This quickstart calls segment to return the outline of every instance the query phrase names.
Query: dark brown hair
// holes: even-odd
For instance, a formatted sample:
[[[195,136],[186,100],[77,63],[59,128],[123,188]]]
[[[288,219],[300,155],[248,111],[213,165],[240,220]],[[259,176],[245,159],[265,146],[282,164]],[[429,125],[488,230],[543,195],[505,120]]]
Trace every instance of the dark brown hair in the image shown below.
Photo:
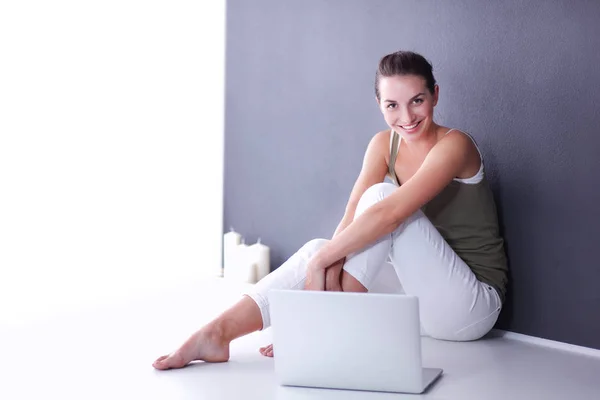
[[[379,84],[381,77],[390,77],[400,75],[414,75],[419,76],[425,79],[428,90],[433,94],[436,82],[432,72],[432,65],[420,54],[409,51],[399,51],[385,56],[380,60],[375,79],[375,93],[378,100],[380,100]]]

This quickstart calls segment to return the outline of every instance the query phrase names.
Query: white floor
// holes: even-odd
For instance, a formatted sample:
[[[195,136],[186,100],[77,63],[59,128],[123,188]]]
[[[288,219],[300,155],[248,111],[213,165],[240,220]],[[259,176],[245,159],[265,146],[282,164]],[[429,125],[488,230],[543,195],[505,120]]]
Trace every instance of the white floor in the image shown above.
[[[151,367],[151,361],[183,341],[193,331],[224,308],[238,299],[244,287],[219,279],[206,279],[200,282],[187,284],[177,289],[163,289],[152,294],[140,295],[125,304],[94,309],[84,314],[52,319],[27,326],[0,327],[0,399],[255,399],[265,400],[272,399],[389,399],[416,398],[411,395],[282,387],[277,384],[272,359],[262,357],[257,351],[258,347],[269,343],[269,331],[252,334],[233,343],[230,362],[221,364],[195,364],[181,370],[158,372]],[[422,397],[428,399],[528,399],[600,399],[600,358],[577,355],[502,338],[490,338],[470,343],[450,343],[423,338],[424,365],[445,369],[445,375]]]

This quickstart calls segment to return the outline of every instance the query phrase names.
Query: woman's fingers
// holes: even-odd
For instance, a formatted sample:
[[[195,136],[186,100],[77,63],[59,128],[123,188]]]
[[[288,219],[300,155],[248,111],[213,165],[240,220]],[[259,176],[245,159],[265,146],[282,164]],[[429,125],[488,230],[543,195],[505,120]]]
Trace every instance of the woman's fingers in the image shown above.
[[[344,265],[345,259],[344,258],[331,265],[326,271],[325,288],[326,291],[342,291],[341,280],[341,273]]]

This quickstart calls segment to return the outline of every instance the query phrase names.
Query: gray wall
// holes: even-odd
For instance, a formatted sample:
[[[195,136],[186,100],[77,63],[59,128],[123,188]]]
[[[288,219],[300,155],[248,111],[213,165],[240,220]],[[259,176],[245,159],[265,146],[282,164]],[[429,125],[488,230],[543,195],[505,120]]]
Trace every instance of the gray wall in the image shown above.
[[[232,0],[228,1],[227,38],[225,165],[225,227],[233,226],[253,242],[259,235],[271,248],[274,269],[310,238],[331,236],[343,212],[344,206],[360,167],[365,148],[372,135],[386,126],[376,106],[372,87],[375,68],[380,57],[399,48],[422,52],[433,64],[442,95],[435,114],[439,123],[469,131],[481,145],[498,204],[511,267],[509,295],[498,328],[600,349],[600,241],[600,187],[598,183],[600,134],[600,3],[595,1],[403,1],[381,0],[348,1]]]

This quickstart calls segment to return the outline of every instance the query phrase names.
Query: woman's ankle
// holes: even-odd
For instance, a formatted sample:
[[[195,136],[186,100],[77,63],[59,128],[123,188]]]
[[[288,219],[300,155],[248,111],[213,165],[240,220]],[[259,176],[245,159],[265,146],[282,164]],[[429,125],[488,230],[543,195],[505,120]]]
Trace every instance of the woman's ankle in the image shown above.
[[[200,330],[204,336],[208,338],[221,344],[229,344],[232,339],[228,339],[227,332],[227,327],[224,322],[218,319],[213,321],[206,325]]]
[[[250,298],[245,296],[243,299],[216,319],[203,328],[205,333],[216,339],[217,337],[224,344],[228,344],[235,339],[258,330],[262,329],[262,316],[260,310],[255,302]]]

